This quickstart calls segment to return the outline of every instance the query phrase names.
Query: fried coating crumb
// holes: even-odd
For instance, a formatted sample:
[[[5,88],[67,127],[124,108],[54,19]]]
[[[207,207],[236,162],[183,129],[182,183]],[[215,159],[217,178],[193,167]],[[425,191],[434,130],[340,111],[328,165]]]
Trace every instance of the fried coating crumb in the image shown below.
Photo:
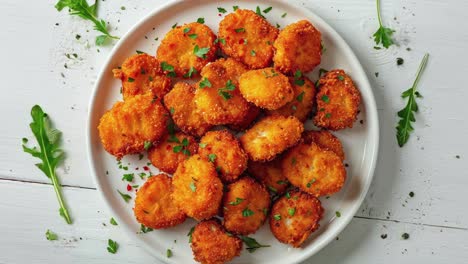
[[[244,150],[242,149],[238,140],[231,133],[226,130],[222,130],[218,131],[209,131],[201,138],[198,151],[201,156],[213,160],[214,165],[219,174],[221,179],[225,182],[230,182],[234,181],[244,172],[247,167],[248,157]]]
[[[270,116],[262,119],[251,128],[245,132],[245,134],[240,137],[241,144],[251,160],[256,161],[268,161],[273,159],[278,154],[297,143],[300,139],[303,129],[303,124],[296,118],[292,116],[287,117],[279,116]]]
[[[272,233],[280,242],[289,244],[296,248],[300,247],[309,236],[313,232],[319,227],[319,222],[323,215],[323,209],[319,200],[310,194],[298,191],[291,191],[289,197],[284,196],[277,200],[273,206],[270,216],[269,222]]]
[[[223,226],[229,231],[238,234],[246,235],[254,233],[262,226],[266,219],[270,205],[270,197],[265,187],[258,183],[250,177],[244,177],[239,180],[228,185],[227,191],[224,195],[223,201],[224,217]]]
[[[248,171],[251,175],[262,183],[272,192],[276,194],[283,194],[289,186],[289,182],[282,172],[281,163],[281,158],[277,158],[269,162],[256,162],[250,161],[248,167]]]
[[[221,125],[241,122],[249,112],[249,104],[241,95],[238,88],[238,79],[246,70],[245,66],[238,62],[230,58],[226,59],[223,58],[209,64],[202,69],[200,82],[198,82],[194,100],[198,109],[200,109],[202,115],[206,122],[213,125]]]
[[[243,97],[248,101],[256,105],[256,106],[270,110],[274,110],[279,108],[292,101],[294,93],[293,89],[287,77],[271,68],[263,68],[265,69],[252,70],[242,74],[239,80],[239,89]]]
[[[171,178],[164,174],[158,174],[160,175],[150,177],[137,191],[134,208],[134,213],[138,222],[148,227],[155,229],[161,229],[175,226],[185,221],[186,216],[174,202],[171,197],[172,188],[171,185]]]
[[[180,132],[173,135],[166,134],[159,144],[151,148],[148,152],[148,157],[152,164],[160,170],[167,173],[171,174],[175,172],[178,165],[192,155],[197,153],[198,147],[197,141],[193,137]]]
[[[195,93],[195,88],[190,84],[183,82],[177,82],[174,87],[164,98],[164,104],[171,114],[175,124],[185,133],[200,137],[208,131],[212,126],[205,121],[194,101]]]
[[[247,129],[252,126],[254,122],[260,114],[261,112],[260,108],[259,108],[253,104],[249,103],[249,107],[246,115],[240,122],[230,123],[228,127],[233,130],[238,131],[243,131]]]
[[[216,56],[217,44],[215,43],[216,37],[210,28],[206,25],[194,22],[182,26],[178,26],[168,32],[157,49],[157,57],[160,62],[165,62],[174,67],[175,74],[180,77],[189,77],[188,75],[191,68],[192,68],[198,72],[208,63],[215,60]]]
[[[145,142],[157,142],[164,134],[166,130],[166,124],[169,115],[158,99],[154,100],[153,95],[148,93],[144,95],[136,95],[123,102],[118,102],[101,117],[98,128],[101,141],[105,150],[119,159],[128,154],[138,153],[144,151]]]
[[[288,78],[292,86],[294,91],[294,95],[293,100],[282,107],[276,110],[271,111],[267,111],[267,115],[274,115],[293,116],[297,117],[300,121],[305,122],[312,109],[314,104],[316,91],[315,87],[311,80],[307,77],[299,78]]]
[[[218,213],[223,193],[223,185],[221,181],[218,177],[215,168],[213,164],[197,154],[192,156],[179,165],[173,176],[173,190],[172,197],[177,205],[189,216],[198,220],[206,219],[214,216]]]
[[[334,152],[335,153],[340,157],[342,161],[345,159],[345,153],[344,153],[342,145],[339,139],[330,132],[326,130],[323,130],[319,131],[304,131],[302,137],[305,143],[308,144],[313,143],[317,144],[320,148],[329,150]]]
[[[283,174],[287,177],[291,184],[306,192],[318,197],[319,196],[330,195],[339,191],[344,184],[346,177],[346,170],[340,157],[332,151],[320,148],[316,143],[308,144],[302,143],[289,150],[285,155],[282,162],[282,168]]]
[[[316,97],[317,103],[317,112],[314,118],[314,122],[316,126],[332,130],[339,130],[347,127],[351,128],[357,117],[359,105],[361,101],[360,93],[349,76],[342,70],[331,70],[319,79],[319,91]]]
[[[218,220],[214,219],[203,221],[196,225],[192,234],[192,241],[191,246],[194,257],[195,260],[204,264],[222,264],[227,262],[240,255],[242,248],[242,241],[237,237],[227,233],[221,225]]]
[[[282,30],[274,43],[274,47],[276,50],[273,60],[276,69],[285,74],[290,75],[294,74],[298,70],[304,73],[311,71],[321,62],[322,47],[321,44],[321,34],[308,20],[302,20],[287,26]]]
[[[171,88],[171,80],[169,77],[165,76],[160,66],[160,62],[154,57],[144,53],[145,54],[137,54],[130,57],[125,60],[120,69],[114,69],[113,71],[114,77],[122,81],[122,93],[124,100],[139,94],[144,94],[148,92],[152,93],[154,97],[163,98],[165,94],[167,94]]]
[[[255,69],[267,67],[271,64],[274,51],[273,44],[277,37],[279,30],[273,26],[266,20],[250,10],[239,9],[228,15],[220,22],[219,29],[219,38],[226,40],[220,44],[221,49],[224,53],[245,64],[251,69]]]

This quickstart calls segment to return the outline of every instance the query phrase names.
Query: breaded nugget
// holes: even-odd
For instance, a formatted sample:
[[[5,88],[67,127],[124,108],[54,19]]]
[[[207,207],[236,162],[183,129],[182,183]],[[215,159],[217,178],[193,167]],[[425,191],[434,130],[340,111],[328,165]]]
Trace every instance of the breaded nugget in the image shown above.
[[[345,159],[345,156],[342,145],[339,139],[330,132],[326,130],[323,130],[319,131],[304,131],[302,137],[305,143],[308,144],[313,143],[317,144],[320,148],[330,150],[334,152],[340,157],[342,161]]]
[[[213,125],[208,124],[202,116],[194,101],[195,93],[195,88],[190,84],[183,82],[177,82],[174,87],[164,98],[164,104],[169,111],[176,125],[185,133],[200,137],[208,131]]]
[[[113,71],[114,77],[120,79],[122,82],[122,93],[124,100],[125,100],[138,94],[143,94],[150,92],[160,99],[164,97],[164,95],[168,93],[171,88],[171,79],[164,74],[160,66],[160,62],[156,58],[145,53],[141,54],[137,54],[130,57],[125,60],[120,69],[114,69]]]
[[[228,185],[227,191],[224,195],[223,201],[224,217],[223,226],[229,231],[238,234],[246,235],[254,233],[262,226],[266,219],[270,205],[270,197],[265,187],[258,183],[250,177],[244,177],[239,180]]]
[[[225,182],[231,182],[235,180],[244,172],[247,167],[248,157],[244,150],[242,149],[238,140],[231,133],[226,130],[222,130],[218,131],[208,131],[200,140],[198,152],[201,156],[213,162],[213,163],[221,178]]]
[[[243,97],[248,101],[259,107],[270,110],[274,110],[279,108],[292,101],[294,93],[293,89],[287,77],[271,68],[263,68],[265,69],[252,70],[242,74],[239,80],[239,89]]]
[[[218,177],[215,168],[213,164],[199,155],[195,154],[180,164],[173,176],[173,190],[172,197],[177,205],[189,216],[198,220],[206,219],[214,216],[218,213],[223,193],[223,185],[221,181]]]
[[[344,184],[346,177],[346,170],[340,157],[332,151],[320,148],[315,143],[309,144],[301,143],[288,151],[283,158],[282,165],[283,174],[287,177],[291,184],[312,195],[317,196],[330,195],[339,191]]]
[[[319,227],[319,222],[323,215],[323,209],[319,200],[310,194],[298,191],[291,191],[288,196],[283,196],[275,202],[272,208],[269,221],[271,230],[273,234],[280,242],[292,245],[294,247],[300,247],[309,236],[313,232]]]
[[[249,103],[249,106],[248,111],[246,115],[241,121],[229,124],[229,128],[236,131],[243,131],[249,128],[257,118],[259,116],[261,112],[260,108],[259,108],[253,104]]]
[[[240,255],[242,248],[242,241],[237,237],[226,232],[217,219],[212,219],[210,220],[202,221],[196,225],[192,234],[192,241],[191,246],[195,260],[204,264],[222,264],[230,261],[235,257]]]
[[[164,174],[158,174],[160,175],[150,177],[137,191],[134,208],[133,210],[138,222],[148,227],[155,229],[160,229],[175,226],[185,221],[186,216],[174,202],[171,197],[172,188],[171,183],[171,178]]]
[[[148,158],[155,167],[164,172],[171,174],[175,172],[177,168],[178,164],[182,162],[192,155],[197,153],[198,147],[197,141],[193,137],[180,132],[172,135],[167,134],[160,143],[153,147],[148,151]]]
[[[242,146],[249,156],[250,159],[254,161],[268,161],[273,159],[277,155],[298,142],[301,136],[303,129],[303,124],[295,117],[291,116],[287,117],[279,116],[270,116],[262,119],[251,128],[245,132],[245,134],[241,136],[240,141]]]
[[[312,110],[315,99],[316,90],[314,84],[308,78],[304,76],[305,77],[294,77],[289,79],[294,91],[294,95],[293,100],[282,107],[276,110],[271,111],[267,111],[267,115],[274,115],[293,116],[297,117],[300,121],[304,122]]]
[[[276,50],[273,60],[276,69],[285,74],[290,75],[294,74],[298,70],[303,73],[306,73],[313,70],[321,61],[322,48],[321,43],[321,34],[308,20],[302,20],[287,26],[282,30],[274,43],[274,47]]]
[[[289,185],[289,182],[282,172],[281,163],[281,158],[277,158],[269,162],[255,162],[251,161],[248,165],[248,172],[254,177],[262,183],[272,192],[276,194],[283,194],[286,190]]]
[[[219,38],[225,40],[219,45],[224,53],[245,64],[251,69],[255,69],[267,67],[271,64],[274,52],[273,43],[277,38],[279,30],[273,26],[266,20],[251,10],[239,9],[228,15],[220,22],[219,29]]]
[[[143,95],[136,95],[123,102],[118,102],[101,117],[98,128],[101,141],[105,150],[119,159],[125,155],[144,151],[145,142],[157,142],[164,134],[166,130],[166,125],[169,115],[159,100],[156,100],[150,93]]]
[[[194,22],[182,26],[178,26],[168,32],[157,49],[157,57],[160,62],[164,62],[174,67],[175,74],[180,77],[190,77],[190,71],[200,72],[203,67],[208,63],[215,60],[217,47],[215,35],[209,27],[203,24]]]
[[[200,82],[198,82],[194,100],[198,109],[200,109],[202,115],[207,122],[213,125],[220,125],[241,122],[248,113],[249,109],[249,104],[241,95],[238,88],[238,80],[240,75],[246,71],[245,65],[230,58],[226,59],[223,58],[209,64],[202,69]]]
[[[321,77],[319,81],[319,91],[316,96],[317,104],[317,112],[314,118],[314,122],[317,126],[332,130],[338,130],[353,126],[353,124],[357,117],[358,109],[361,99],[360,92],[355,86],[351,78],[342,70],[331,70]]]

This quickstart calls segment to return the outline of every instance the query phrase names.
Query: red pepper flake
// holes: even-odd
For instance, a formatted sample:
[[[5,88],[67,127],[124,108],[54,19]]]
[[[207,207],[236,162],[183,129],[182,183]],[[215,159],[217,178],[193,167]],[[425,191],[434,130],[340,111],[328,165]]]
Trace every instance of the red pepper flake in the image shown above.
[[[131,185],[129,184],[127,184],[127,191],[131,191],[132,189]]]
[[[149,171],[149,167],[148,166],[144,166],[143,168],[145,171]]]

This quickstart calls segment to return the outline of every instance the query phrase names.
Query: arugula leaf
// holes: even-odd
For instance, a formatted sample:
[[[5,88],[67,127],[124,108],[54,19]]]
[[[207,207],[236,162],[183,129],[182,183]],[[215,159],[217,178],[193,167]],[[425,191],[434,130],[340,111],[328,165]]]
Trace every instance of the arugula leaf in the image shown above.
[[[384,27],[382,23],[380,11],[380,0],[376,0],[377,4],[377,12],[379,24],[379,28],[373,35],[375,43],[378,45],[381,43],[384,47],[388,49],[390,45],[391,47],[394,43],[391,37],[395,30],[388,28]]]
[[[251,253],[255,252],[258,249],[264,247],[270,247],[270,245],[262,245],[259,243],[253,238],[246,236],[240,236],[241,240],[245,243],[247,247],[246,249]]]
[[[63,150],[59,147],[60,143],[61,133],[60,131],[52,127],[48,116],[39,105],[34,105],[31,110],[31,114],[33,121],[30,125],[30,127],[39,145],[40,151],[36,147],[30,148],[26,146],[24,140],[22,146],[24,152],[31,154],[34,157],[38,158],[43,162],[35,164],[47,177],[51,179],[60,206],[59,213],[65,219],[68,224],[72,223],[69,213],[66,207],[62,196],[60,183],[55,171],[56,167],[62,162],[65,156]]]
[[[119,37],[110,34],[107,29],[107,24],[104,20],[97,18],[97,8],[98,0],[96,0],[94,5],[89,6],[86,0],[60,0],[56,3],[55,7],[59,12],[66,7],[68,7],[70,11],[69,10],[70,15],[76,15],[86,20],[88,20],[94,23],[94,29],[104,34],[99,36],[95,40],[96,45],[103,45],[107,39],[119,39]]]
[[[398,144],[401,148],[408,141],[410,134],[414,129],[411,123],[416,121],[414,114],[416,112],[418,112],[418,106],[416,102],[416,98],[420,98],[421,96],[416,90],[423,71],[426,67],[429,56],[430,55],[426,53],[419,67],[416,78],[411,88],[410,88],[402,93],[402,98],[408,98],[408,101],[405,107],[397,113],[397,114],[400,119],[398,122],[396,129],[397,131],[396,136]]]

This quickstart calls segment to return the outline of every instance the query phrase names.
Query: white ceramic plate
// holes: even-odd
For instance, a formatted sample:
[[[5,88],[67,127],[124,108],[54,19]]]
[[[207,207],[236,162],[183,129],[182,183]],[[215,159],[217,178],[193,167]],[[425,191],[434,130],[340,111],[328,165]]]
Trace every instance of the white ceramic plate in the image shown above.
[[[111,71],[137,50],[143,51],[154,55],[161,40],[175,23],[182,24],[195,21],[200,17],[204,17],[207,25],[217,32],[220,20],[227,14],[219,15],[216,7],[222,7],[231,12],[233,5],[254,10],[258,4],[263,9],[272,6],[272,10],[264,16],[274,25],[278,23],[282,27],[302,19],[308,19],[321,31],[326,51],[322,58],[322,63],[318,68],[342,68],[351,76],[360,90],[362,97],[361,112],[353,128],[334,133],[342,140],[345,149],[348,177],[342,190],[328,199],[321,199],[325,213],[319,229],[307,240],[302,249],[295,249],[287,245],[279,243],[270,232],[268,222],[252,237],[272,247],[260,249],[253,253],[243,250],[241,257],[235,259],[232,263],[297,263],[311,256],[336,237],[350,221],[362,203],[372,179],[376,161],[379,141],[378,116],[374,97],[367,76],[353,52],[341,37],[331,27],[315,14],[302,7],[297,7],[289,3],[271,0],[265,1],[223,1],[205,0],[172,2],[156,9],[131,29],[116,45],[100,74],[90,102],[88,130],[88,151],[90,165],[98,188],[113,215],[119,222],[119,227],[123,229],[144,248],[162,261],[170,263],[194,263],[187,234],[196,221],[188,220],[183,224],[171,229],[154,231],[145,234],[137,233],[141,228],[133,216],[133,198],[128,204],[121,198],[117,190],[130,194],[134,198],[135,194],[134,190],[130,193],[126,192],[126,183],[121,180],[123,173],[135,173],[135,184],[142,184],[143,180],[138,177],[138,173],[144,172],[143,167],[148,162],[146,156],[140,161],[138,155],[133,155],[122,160],[121,167],[128,167],[128,171],[120,168],[115,158],[105,152],[100,142],[97,127],[100,118],[117,100],[122,100],[119,92],[121,85],[120,80],[113,79]],[[166,249],[171,249],[174,255],[170,259],[166,258]],[[317,79],[317,70],[307,75],[313,80]],[[153,174],[159,172],[155,167],[148,166]],[[341,212],[341,217],[336,217],[335,211]],[[281,18],[282,13],[287,13],[287,17]]]

